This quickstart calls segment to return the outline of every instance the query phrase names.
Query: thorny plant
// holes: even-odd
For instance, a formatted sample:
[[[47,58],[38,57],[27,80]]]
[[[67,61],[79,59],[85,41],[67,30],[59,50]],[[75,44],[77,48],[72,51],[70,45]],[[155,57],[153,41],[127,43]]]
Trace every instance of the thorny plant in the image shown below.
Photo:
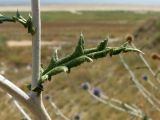
[[[4,22],[18,22],[24,26],[24,27],[28,29],[28,34],[29,32],[32,36],[35,32],[35,27],[34,29],[32,21],[32,17],[29,13],[27,21],[21,14],[20,14],[18,10],[17,9],[16,15],[11,17],[10,17],[0,14],[0,24]]]
[[[134,49],[130,47],[126,46],[129,44],[127,42],[122,45],[119,47],[108,47],[108,39],[106,39],[101,42],[96,46],[98,47],[93,48],[85,49],[84,42],[84,38],[82,34],[81,34],[77,45],[73,53],[63,58],[59,59],[58,56],[57,49],[52,56],[49,64],[47,68],[46,69],[42,67],[41,68],[41,74],[39,82],[39,85],[35,88],[32,90],[35,91],[39,94],[43,89],[43,83],[48,80],[50,81],[52,76],[53,76],[62,72],[67,72],[68,74],[71,70],[71,68],[76,67],[80,65],[85,62],[93,62],[93,59],[96,59],[106,57],[107,55],[111,56],[121,54],[119,53],[123,53],[131,51],[137,52],[141,52],[141,51],[135,48]],[[30,86],[29,87],[30,89]]]
[[[52,76],[53,76],[62,72],[65,72],[70,73],[71,69],[80,65],[85,62],[91,62],[95,59],[106,57],[108,54],[111,58],[113,55],[117,55],[122,53],[131,52],[137,52],[142,53],[141,51],[136,48],[130,47],[127,42],[118,47],[109,47],[108,44],[108,38],[107,38],[99,43],[95,48],[85,48],[85,41],[83,35],[81,34],[77,45],[76,46],[75,50],[70,54],[62,58],[60,58],[59,59],[58,54],[56,49],[54,53],[51,57],[50,63],[48,64],[47,68],[43,68],[41,65],[40,78],[36,80],[38,80],[38,85],[34,88],[31,87],[31,85],[28,85],[29,90],[32,91],[36,92],[38,96],[40,95],[43,90],[43,85],[46,81],[50,81]],[[33,26],[33,23],[32,18],[29,14],[27,20],[17,11],[16,15],[11,17],[10,17],[0,14],[0,23],[7,22],[17,22],[21,24],[26,28],[28,29],[28,33],[30,33],[33,37],[36,32],[36,30]],[[1,76],[1,80],[5,78]]]

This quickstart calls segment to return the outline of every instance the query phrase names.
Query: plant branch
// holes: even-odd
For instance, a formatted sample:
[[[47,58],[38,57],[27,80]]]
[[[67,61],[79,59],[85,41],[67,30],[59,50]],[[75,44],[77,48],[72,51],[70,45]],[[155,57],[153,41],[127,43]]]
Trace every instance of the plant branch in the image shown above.
[[[51,76],[53,76],[61,72],[69,72],[71,68],[76,67],[80,65],[85,62],[91,62],[94,60],[92,59],[97,59],[105,57],[109,54],[110,56],[117,55],[121,53],[129,52],[131,51],[135,52],[139,52],[143,53],[141,51],[135,48],[128,47],[127,44],[128,43],[125,43],[119,47],[108,47],[107,45],[108,41],[107,39],[103,41],[95,48],[85,49],[84,46],[84,39],[82,35],[81,35],[78,43],[75,49],[75,51],[71,54],[66,56],[66,57],[59,59],[58,59],[56,51],[55,53],[51,58],[51,59],[50,63],[45,71],[42,67],[43,70],[41,71],[43,71],[41,76],[40,83],[42,83],[47,80],[50,80],[51,78]]]
[[[134,107],[127,104],[123,102],[116,99],[108,98],[107,96],[107,100],[105,97],[105,99],[97,96],[93,94],[91,90],[88,90],[88,93],[93,97],[100,102],[109,106],[110,107],[122,112],[125,112],[131,115],[142,118],[146,117],[145,113],[139,109],[134,108]],[[150,120],[152,119],[147,119]]]
[[[5,91],[11,95],[15,98],[22,102],[22,103],[27,104],[25,103],[29,100],[29,96],[22,90],[10,81],[1,75],[0,76],[0,87],[5,90]]]
[[[101,42],[96,46],[98,47],[93,48],[85,49],[84,42],[84,38],[82,34],[81,34],[77,45],[75,49],[72,54],[66,56],[66,57],[60,59],[59,60],[57,50],[52,56],[50,62],[47,68],[46,69],[42,68],[41,69],[40,79],[39,79],[37,87],[34,87],[34,88],[29,85],[28,88],[33,91],[38,92],[36,93],[40,94],[42,90],[43,92],[43,85],[42,85],[45,81],[50,80],[51,80],[51,77],[62,72],[70,72],[71,68],[76,67],[80,65],[85,62],[91,62],[94,60],[92,59],[97,59],[105,57],[109,54],[110,57],[114,56],[112,55],[117,55],[122,53],[131,52],[138,52],[142,53],[141,51],[135,48],[132,48],[128,46],[128,42],[125,43],[119,47],[108,47],[108,39],[106,39]]]
[[[135,75],[130,68],[123,58],[121,54],[120,57],[120,59],[122,63],[126,69],[129,73],[132,78],[133,79],[131,79],[136,86],[140,92],[146,99],[156,110],[160,111],[160,107],[157,105],[158,104],[159,104],[160,106],[160,101],[156,98],[154,98],[156,97],[152,95],[144,86],[139,83]],[[155,103],[156,103],[157,103],[156,105]]]
[[[40,77],[40,72],[41,56],[41,26],[40,11],[39,0],[32,0],[32,8],[33,24],[35,29],[36,29],[35,33],[32,38],[32,84],[31,84],[32,86],[31,87],[33,88],[37,86],[38,80]]]
[[[16,101],[9,93],[8,95],[10,99],[12,99],[13,102],[17,108],[21,113],[24,117],[24,118],[28,120],[32,120],[28,114],[24,111],[22,107],[18,102],[19,101]]]
[[[0,15],[0,24],[4,22],[18,22],[24,26],[24,27],[28,29],[28,33],[31,33],[29,34],[34,35],[35,31],[35,27],[34,29],[32,21],[32,16],[29,15],[27,20],[20,14],[18,10],[17,11],[16,16],[12,16],[12,17],[5,16],[1,14]]]
[[[34,34],[33,33],[32,42],[32,79],[31,88],[34,88],[38,86],[38,81],[40,78],[40,72],[41,56],[41,21],[40,4],[40,0],[31,0],[32,5],[32,9],[33,23],[35,30],[36,30]],[[37,116],[38,119],[36,120],[51,120],[51,119],[49,115],[44,106],[42,99],[42,94],[37,94],[37,92],[32,91],[31,95],[31,99],[36,103],[36,107],[34,104],[35,111],[36,109],[37,111],[39,115],[40,116]]]

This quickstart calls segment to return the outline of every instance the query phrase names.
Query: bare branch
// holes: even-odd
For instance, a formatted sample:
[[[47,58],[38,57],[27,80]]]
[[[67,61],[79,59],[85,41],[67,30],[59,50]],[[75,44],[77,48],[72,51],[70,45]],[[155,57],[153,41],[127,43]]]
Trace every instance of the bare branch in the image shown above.
[[[18,100],[25,104],[26,104],[26,102],[30,99],[28,95],[22,90],[14,84],[12,82],[1,75],[0,76],[0,87],[6,91],[8,93]]]
[[[120,55],[120,59],[122,63],[126,69],[129,73],[132,78],[131,80],[132,80],[140,92],[152,106],[154,106],[155,109],[159,111],[160,111],[160,107],[156,105],[159,104],[160,104],[160,101],[156,98],[154,98],[156,97],[152,95],[144,86],[139,83],[136,77],[128,65],[128,63],[127,65],[125,61],[122,56],[123,55]],[[155,104],[156,103],[158,104]]]
[[[8,95],[10,99],[12,99],[13,102],[17,108],[24,117],[24,118],[28,120],[32,120],[28,114],[26,113],[22,107],[18,102],[19,101],[16,101],[9,93]]]

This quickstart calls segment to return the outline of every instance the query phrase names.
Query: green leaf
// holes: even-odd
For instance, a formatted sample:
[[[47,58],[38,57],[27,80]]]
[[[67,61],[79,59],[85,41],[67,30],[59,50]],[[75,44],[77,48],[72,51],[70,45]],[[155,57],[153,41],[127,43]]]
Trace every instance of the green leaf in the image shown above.
[[[108,43],[108,39],[106,39],[101,42],[100,43],[97,47],[98,50],[100,51],[106,49]]]
[[[58,55],[58,50],[56,49],[55,48],[53,56],[53,60],[55,63],[59,60]]]
[[[46,80],[50,80],[51,78],[51,76],[55,75],[62,72],[68,72],[69,71],[68,67],[64,66],[60,66],[56,67],[50,70],[42,76],[40,82],[42,83]]]
[[[43,75],[55,67],[55,65],[59,59],[58,56],[58,54],[57,49],[54,49],[54,51],[49,64],[47,68],[44,72]],[[49,78],[51,78],[50,76]]]
[[[84,47],[84,38],[82,34],[81,34],[77,45],[73,53],[63,58],[59,59],[58,56],[57,51],[56,49],[53,56],[52,54],[52,57],[48,66],[46,70],[43,70],[43,73],[40,80],[39,81],[39,86],[35,89],[37,92],[41,92],[43,87],[42,83],[43,84],[46,80],[51,80],[51,77],[62,72],[70,72],[71,68],[76,67],[80,65],[85,62],[92,62],[94,58],[95,59],[106,57],[108,53],[110,56],[115,55],[117,55],[124,52],[132,52],[130,51],[137,52],[141,52],[141,51],[135,48],[127,47],[128,43],[125,43],[119,47],[108,47],[108,39],[102,41],[96,48],[92,48],[86,49]]]
[[[42,75],[44,71],[43,67],[42,66],[41,64],[40,69],[40,75]]]
[[[22,16],[21,15],[19,11],[17,9],[16,15],[11,17],[5,16],[1,14],[0,15],[0,23],[7,22],[18,22],[24,26],[24,27],[28,29],[28,33],[31,33],[29,34],[34,35],[35,31],[36,31],[33,25],[32,21],[32,17],[33,16],[29,15],[27,20]]]
[[[15,21],[12,17],[8,17],[1,14],[0,15],[0,23],[7,22],[15,22]]]
[[[18,10],[17,9],[16,16],[18,18],[22,17],[21,16]]]
[[[73,56],[79,56],[84,54],[84,38],[82,33],[81,33],[78,43],[75,50],[73,54]]]
[[[41,77],[42,81],[47,80],[49,79],[49,75],[44,75]]]
[[[78,66],[85,62],[92,62],[93,60],[89,57],[85,55],[81,56],[70,61],[65,64],[64,65],[68,67],[70,70],[70,68]]]
[[[65,66],[60,66],[55,68],[54,68],[46,74],[48,75],[52,75],[62,72],[67,72],[68,70],[69,69]]]

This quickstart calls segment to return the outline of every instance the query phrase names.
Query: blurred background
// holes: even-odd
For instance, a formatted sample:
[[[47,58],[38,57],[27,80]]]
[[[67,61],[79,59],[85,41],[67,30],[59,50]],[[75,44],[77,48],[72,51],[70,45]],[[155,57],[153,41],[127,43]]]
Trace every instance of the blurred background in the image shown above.
[[[41,0],[42,17],[42,63],[44,67],[47,67],[54,49],[58,49],[58,53],[60,58],[72,52],[79,38],[81,32],[83,33],[87,47],[96,47],[97,44],[108,36],[109,38],[109,46],[119,46],[126,41],[126,35],[131,34],[134,38],[134,44],[145,53],[145,58],[155,73],[160,69],[160,64],[158,59],[154,59],[153,54],[160,55],[160,0],[133,0],[135,1],[127,0],[78,0],[77,1],[71,0]],[[160,115],[147,101],[141,94],[130,79],[128,72],[123,66],[118,55],[111,57],[107,56],[106,58],[96,60],[92,63],[88,63],[72,69],[70,74],[63,73],[55,76],[52,80],[53,81],[45,83],[44,96],[48,95],[52,97],[54,102],[65,115],[71,119],[77,114],[79,114],[82,120],[141,120],[138,118],[134,118],[127,113],[121,112],[99,102],[81,88],[81,83],[88,82],[93,86],[101,90],[106,95],[120,100],[129,104],[135,104],[155,120],[159,120]],[[26,91],[28,91],[26,86],[31,82],[31,76],[32,66],[31,62],[32,58],[31,43],[31,36],[23,26],[17,23],[4,23],[0,25],[0,73],[19,86]],[[159,89],[153,89],[145,79],[149,80],[160,88],[151,73],[145,68],[145,65],[136,53],[128,53],[123,55],[128,64],[134,72],[140,83],[142,84],[160,100],[159,93]],[[27,18],[28,14],[31,13],[30,1],[22,0],[6,0],[4,1],[0,0],[0,13],[4,15],[11,16],[15,15],[17,10],[25,17]],[[11,100],[1,88],[0,91],[0,120],[19,120],[23,118]],[[55,120],[61,120],[61,118],[55,114],[54,110],[44,98],[45,105],[51,116]]]

